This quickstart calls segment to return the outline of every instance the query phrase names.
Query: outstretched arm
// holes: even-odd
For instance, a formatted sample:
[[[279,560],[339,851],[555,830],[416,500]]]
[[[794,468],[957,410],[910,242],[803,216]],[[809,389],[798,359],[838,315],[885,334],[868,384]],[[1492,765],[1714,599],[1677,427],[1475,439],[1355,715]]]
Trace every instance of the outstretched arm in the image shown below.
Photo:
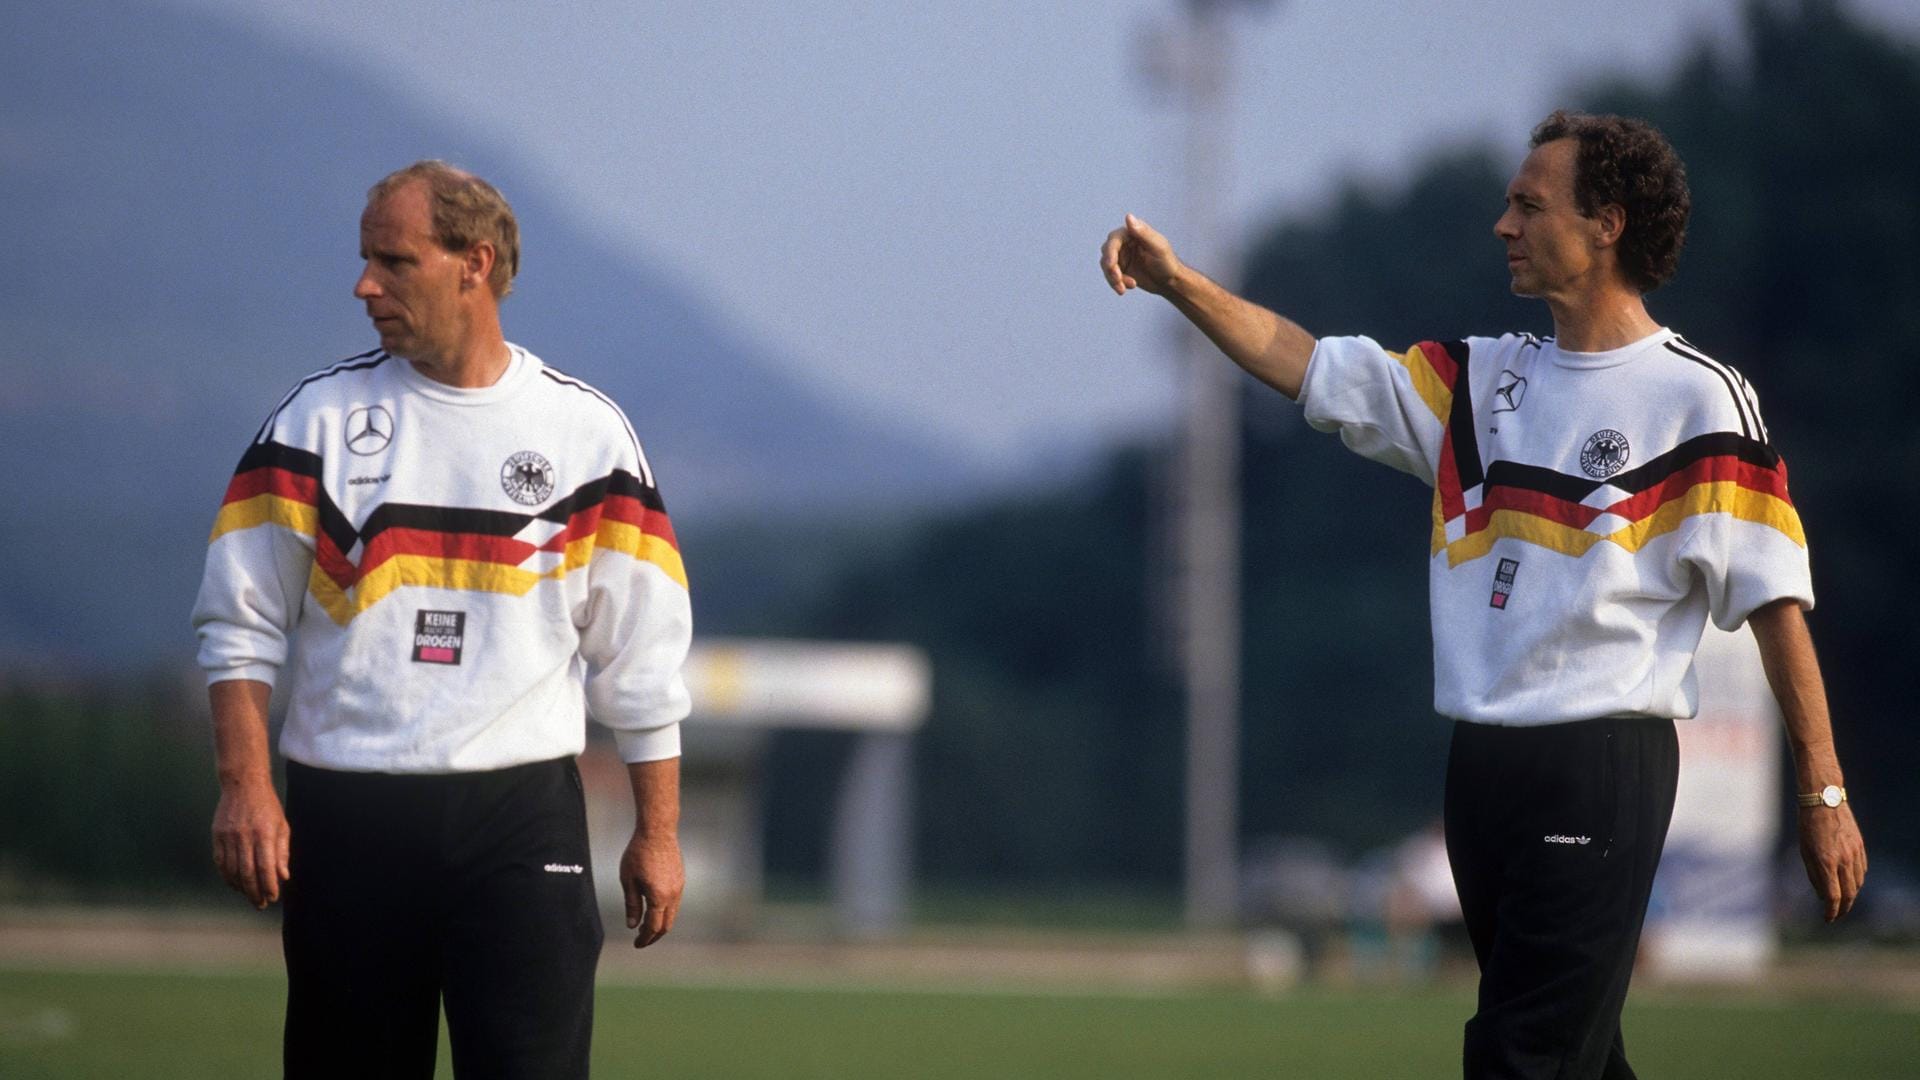
[[[1824,688],[1811,638],[1798,602],[1789,598],[1763,606],[1748,616],[1758,642],[1766,675],[1782,711],[1793,757],[1798,793],[1816,792],[1828,785],[1844,785],[1833,738]],[[1835,807],[1817,806],[1798,810],[1801,852],[1810,880],[1825,905],[1825,918],[1830,922],[1849,912],[1862,886],[1868,865],[1863,841],[1849,803]]]
[[[1130,213],[1121,227],[1111,232],[1102,246],[1100,263],[1108,284],[1120,295],[1135,287],[1166,298],[1240,367],[1292,399],[1298,398],[1316,340],[1297,324],[1268,309],[1237,296],[1180,261],[1164,236]]]

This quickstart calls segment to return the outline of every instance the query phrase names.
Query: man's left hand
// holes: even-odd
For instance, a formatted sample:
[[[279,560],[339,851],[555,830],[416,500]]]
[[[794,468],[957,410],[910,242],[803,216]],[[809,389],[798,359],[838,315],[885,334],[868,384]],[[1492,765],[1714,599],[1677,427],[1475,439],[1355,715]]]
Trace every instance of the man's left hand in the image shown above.
[[[1824,920],[1832,922],[1850,911],[1862,887],[1867,869],[1867,860],[1863,840],[1850,807],[1844,803],[1838,807],[1802,808],[1799,812],[1800,848],[1808,876],[1824,905]]]
[[[644,948],[662,938],[673,925],[684,888],[684,868],[677,837],[672,834],[657,836],[636,831],[621,858],[619,876],[624,893],[628,929],[637,930],[635,948]]]

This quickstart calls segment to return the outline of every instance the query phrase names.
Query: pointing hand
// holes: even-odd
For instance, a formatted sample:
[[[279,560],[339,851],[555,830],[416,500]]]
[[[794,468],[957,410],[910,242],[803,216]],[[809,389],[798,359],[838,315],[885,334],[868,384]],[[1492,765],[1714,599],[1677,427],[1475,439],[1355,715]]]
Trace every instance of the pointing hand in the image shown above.
[[[1165,237],[1145,222],[1131,214],[1126,214],[1123,226],[1109,233],[1101,249],[1100,265],[1108,283],[1119,296],[1134,287],[1158,295],[1163,295],[1177,275],[1185,270]]]

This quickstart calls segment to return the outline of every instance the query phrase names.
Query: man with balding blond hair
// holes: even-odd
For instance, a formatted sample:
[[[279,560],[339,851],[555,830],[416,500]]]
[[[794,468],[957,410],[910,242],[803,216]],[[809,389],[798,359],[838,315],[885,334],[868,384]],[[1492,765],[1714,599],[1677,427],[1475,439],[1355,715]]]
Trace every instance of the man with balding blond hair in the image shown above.
[[[535,1078],[586,1077],[592,1024],[593,977],[602,942],[577,765],[588,715],[612,730],[632,783],[637,823],[618,870],[637,947],[654,943],[673,925],[684,881],[677,838],[679,725],[689,706],[680,671],[692,630],[685,572],[652,472],[624,413],[601,393],[503,338],[499,309],[519,268],[519,230],[508,202],[484,179],[432,160],[393,173],[372,188],[359,228],[363,270],[354,286],[381,345],[304,378],[273,408],[240,461],[214,525],[194,620],[210,688],[221,793],[213,824],[214,861],[226,881],[258,908],[280,901],[289,987],[283,1061],[287,1077],[431,1077],[443,1003],[456,1075]],[[271,779],[266,713],[275,682],[287,687],[285,808]]]

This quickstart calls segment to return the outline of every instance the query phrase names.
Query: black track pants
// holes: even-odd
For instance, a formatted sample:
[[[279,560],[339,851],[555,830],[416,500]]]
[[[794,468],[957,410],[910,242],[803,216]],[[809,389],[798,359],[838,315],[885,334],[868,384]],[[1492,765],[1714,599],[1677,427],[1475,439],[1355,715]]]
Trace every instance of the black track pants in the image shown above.
[[[283,942],[289,986],[284,1051],[286,1077],[429,1078],[434,1073],[439,1009],[444,998],[455,1074],[462,1079],[587,1077],[594,975],[603,936],[592,884],[580,775],[570,758],[481,773],[415,776],[338,772],[289,763],[287,811],[291,829],[291,877],[284,890]]]
[[[1531,727],[1455,724],[1444,795],[1446,843],[1466,922],[1481,970],[1477,1013],[1465,1026],[1464,1073],[1468,1080],[1632,1080],[1618,1026],[1651,889],[1673,808],[1678,766],[1677,738],[1671,720],[1609,719]]]

